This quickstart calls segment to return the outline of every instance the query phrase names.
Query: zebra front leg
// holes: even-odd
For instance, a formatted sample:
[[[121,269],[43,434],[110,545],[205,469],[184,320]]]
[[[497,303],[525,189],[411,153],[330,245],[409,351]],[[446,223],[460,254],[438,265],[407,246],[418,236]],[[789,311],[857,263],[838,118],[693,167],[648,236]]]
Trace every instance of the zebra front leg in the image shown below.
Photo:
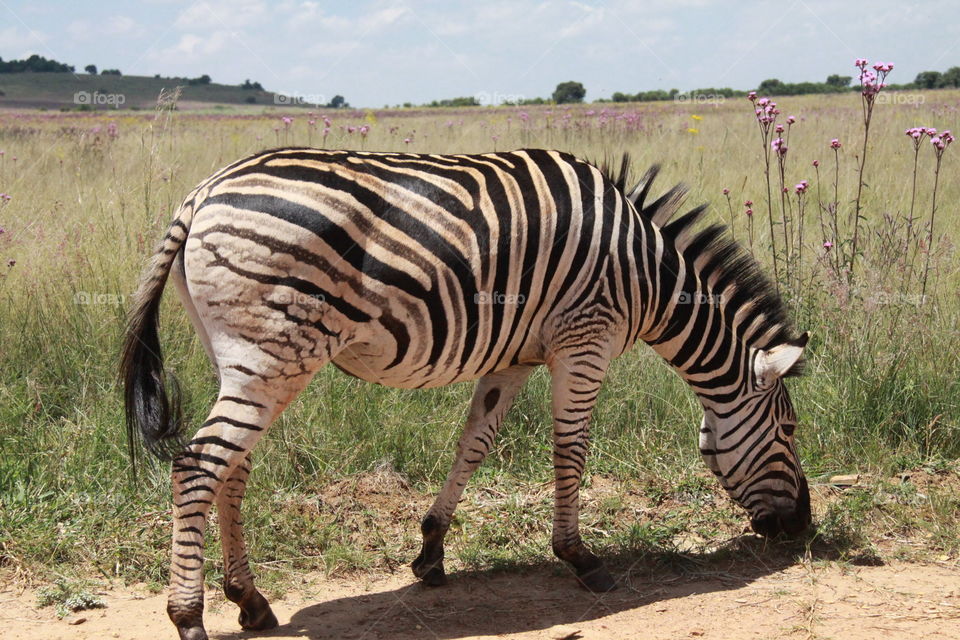
[[[221,542],[224,558],[224,592],[226,597],[240,607],[239,622],[244,630],[264,630],[276,627],[278,622],[266,599],[255,587],[244,540],[241,507],[251,467],[249,454],[233,471],[219,495],[216,503],[221,534]]]
[[[445,584],[446,580],[443,564],[444,550],[444,539],[450,524],[453,513],[471,476],[484,459],[489,451],[505,414],[533,368],[528,366],[515,366],[483,377],[478,382],[472,399],[467,423],[459,440],[455,460],[442,489],[422,522],[421,529],[423,540],[421,553],[412,564],[414,574],[430,587]]]
[[[589,591],[604,592],[615,588],[615,582],[602,562],[583,544],[579,530],[579,496],[580,484],[588,450],[590,419],[609,361],[604,349],[589,345],[578,347],[575,352],[554,357],[548,362],[552,378],[552,400],[554,423],[554,438],[555,502],[552,543],[555,556],[573,565],[579,583]]]

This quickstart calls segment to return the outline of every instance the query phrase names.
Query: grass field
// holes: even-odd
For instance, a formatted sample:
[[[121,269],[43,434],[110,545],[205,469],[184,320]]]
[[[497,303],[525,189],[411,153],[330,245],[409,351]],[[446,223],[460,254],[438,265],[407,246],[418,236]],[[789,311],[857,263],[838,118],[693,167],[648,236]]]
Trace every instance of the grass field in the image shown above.
[[[130,481],[116,373],[124,313],[142,266],[185,193],[218,167],[265,147],[296,144],[341,148],[457,153],[532,147],[558,148],[598,161],[631,152],[637,177],[651,163],[663,163],[661,189],[685,181],[691,205],[709,201],[713,219],[731,223],[736,238],[752,243],[757,258],[772,268],[763,146],[749,101],[731,100],[711,104],[687,103],[333,113],[327,134],[321,114],[267,112],[58,114],[0,111],[0,205],[0,565],[26,579],[109,577],[160,585],[166,581],[169,522],[169,467],[150,461],[136,484]],[[853,276],[831,267],[836,251],[850,251],[848,219],[857,190],[864,127],[857,94],[780,99],[783,115],[793,114],[785,172],[790,212],[800,214],[793,185],[806,178],[804,241],[794,235],[787,293],[800,329],[812,330],[807,376],[789,382],[801,422],[798,437],[805,468],[814,480],[819,530],[800,545],[829,547],[833,557],[960,553],[960,495],[955,491],[960,445],[960,354],[957,231],[960,221],[957,147],[943,154],[929,271],[925,268],[935,160],[928,142],[920,149],[912,236],[904,219],[911,209],[914,150],[903,130],[913,126],[957,127],[960,92],[940,91],[885,100],[875,108],[864,175],[859,251]],[[252,556],[273,586],[283,588],[291,567],[338,571],[406,563],[413,559],[418,520],[447,471],[471,393],[470,384],[417,393],[371,386],[326,367],[304,395],[282,416],[258,449],[246,510]],[[695,548],[742,531],[745,517],[719,494],[696,453],[699,405],[683,383],[642,344],[614,363],[598,405],[587,482],[593,493],[584,514],[588,540],[609,555]],[[549,555],[549,379],[540,371],[521,394],[489,459],[475,478],[447,551],[453,566],[487,567],[541,560]],[[168,365],[181,379],[189,419],[199,424],[216,394],[213,373],[174,295],[166,296],[161,332]],[[818,212],[836,200],[840,233],[822,235]],[[835,474],[863,474],[856,487],[841,493],[828,487]],[[209,580],[218,579],[218,551],[211,545]],[[842,143],[835,167],[831,138]],[[754,201],[752,223],[742,203]],[[781,226],[773,232],[782,253]]]

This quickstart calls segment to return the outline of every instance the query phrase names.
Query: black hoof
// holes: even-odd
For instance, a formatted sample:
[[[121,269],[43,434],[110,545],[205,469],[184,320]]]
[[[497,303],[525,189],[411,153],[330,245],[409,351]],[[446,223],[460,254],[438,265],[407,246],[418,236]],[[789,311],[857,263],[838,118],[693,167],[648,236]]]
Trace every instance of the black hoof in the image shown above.
[[[254,591],[249,597],[243,599],[239,604],[241,609],[238,620],[241,626],[244,630],[255,631],[260,631],[272,629],[278,626],[278,621],[267,601],[258,591]]]
[[[208,640],[208,637],[203,627],[201,626],[184,627],[178,626],[177,629],[179,634],[180,640]]]
[[[613,578],[608,571],[602,564],[594,568],[577,575],[578,583],[584,588],[592,592],[600,593],[615,590],[617,586]]]
[[[422,553],[412,564],[412,569],[415,576],[420,579],[425,585],[434,587],[446,585],[447,581],[443,565],[442,558],[432,561],[425,560]]]
[[[250,614],[242,610],[239,616],[239,623],[244,630],[251,631],[262,631],[272,629],[278,627],[278,620],[268,605],[265,609],[260,611],[255,614]]]
[[[437,587],[447,585],[447,580],[443,566],[439,567],[434,567],[430,569],[423,575],[419,576],[424,585],[431,587]]]

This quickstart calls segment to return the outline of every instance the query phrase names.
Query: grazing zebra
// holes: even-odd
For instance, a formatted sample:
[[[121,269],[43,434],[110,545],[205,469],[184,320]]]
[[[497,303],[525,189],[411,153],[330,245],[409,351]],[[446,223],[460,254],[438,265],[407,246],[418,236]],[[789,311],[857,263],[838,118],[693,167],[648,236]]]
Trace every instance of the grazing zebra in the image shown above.
[[[704,206],[671,221],[684,195],[680,186],[647,204],[655,167],[628,193],[626,157],[617,177],[563,152],[536,150],[470,155],[426,155],[285,148],[258,153],[224,168],[200,184],[183,202],[144,275],[130,317],[122,364],[131,453],[136,430],[152,453],[173,459],[174,520],[169,615],[183,638],[203,639],[202,542],[208,511],[216,503],[223,541],[225,594],[241,608],[240,623],[245,629],[267,629],[278,624],[268,604],[253,585],[239,515],[253,447],[281,411],[328,361],[362,380],[403,388],[431,387],[479,379],[448,480],[422,522],[423,547],[412,569],[428,585],[444,583],[443,541],[464,486],[488,452],[508,407],[535,366],[546,365],[551,373],[555,482],[552,551],[573,566],[581,585],[599,592],[615,587],[610,574],[581,541],[578,525],[579,486],[587,452],[590,416],[609,363],[640,339],[648,343],[684,377],[703,405],[699,450],[728,493],[749,512],[754,530],[767,536],[802,531],[810,521],[809,496],[794,444],[796,417],[781,378],[797,371],[808,336],[794,336],[782,304],[754,261],[716,227],[692,231]],[[219,398],[194,438],[184,443],[178,404],[168,398],[157,330],[161,292],[171,271],[177,291],[219,375]]]

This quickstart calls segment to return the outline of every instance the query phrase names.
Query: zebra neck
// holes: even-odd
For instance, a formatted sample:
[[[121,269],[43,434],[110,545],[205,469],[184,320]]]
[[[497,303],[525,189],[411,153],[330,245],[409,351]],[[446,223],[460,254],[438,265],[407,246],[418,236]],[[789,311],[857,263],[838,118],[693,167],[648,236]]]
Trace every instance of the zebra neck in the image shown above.
[[[732,296],[709,287],[710,278],[702,278],[695,261],[690,265],[668,240],[657,254],[656,282],[649,282],[649,295],[644,309],[639,310],[639,337],[673,367],[699,397],[702,405],[706,408],[722,411],[728,403],[735,400],[741,390],[741,372],[751,349],[743,340],[744,328],[749,333],[750,327],[740,326],[748,316],[749,305],[736,307],[728,304]]]

